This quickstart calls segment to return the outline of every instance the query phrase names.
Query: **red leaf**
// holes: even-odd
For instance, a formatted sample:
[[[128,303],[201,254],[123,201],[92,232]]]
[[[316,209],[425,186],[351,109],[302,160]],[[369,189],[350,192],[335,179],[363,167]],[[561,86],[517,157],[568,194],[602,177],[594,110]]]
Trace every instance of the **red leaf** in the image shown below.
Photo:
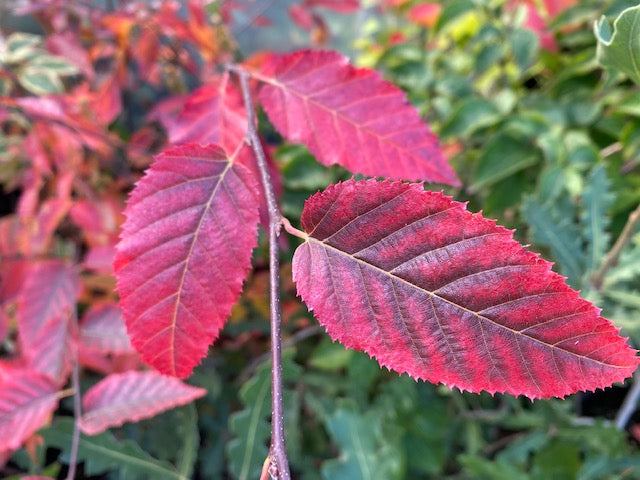
[[[354,13],[360,8],[360,4],[359,0],[304,0],[304,4],[308,7],[322,7],[340,13],[345,14]]]
[[[308,199],[302,213],[302,224],[310,238],[295,251],[293,273],[298,292],[334,339],[376,357],[383,366],[419,378],[470,391],[504,392],[536,398],[558,396],[608,386],[633,374],[639,360],[609,321],[599,316],[599,311],[566,285],[562,277],[551,271],[551,264],[518,244],[507,229],[466,210],[464,206],[439,193],[424,191],[420,184],[348,180]]]
[[[81,323],[79,341],[84,347],[95,350],[102,353],[111,353],[116,354],[129,353],[133,351],[126,329],[125,323],[120,309],[116,305],[110,304],[104,304],[93,308],[87,312]]]
[[[408,14],[409,20],[416,24],[429,28],[435,27],[442,11],[442,6],[437,3],[426,3],[424,4],[419,4],[411,8]]]
[[[260,91],[260,99],[270,119],[281,134],[290,140],[304,143],[322,164],[329,165],[339,163],[353,172],[399,179],[417,179],[459,185],[458,181],[439,148],[437,139],[406,99],[405,94],[398,88],[382,79],[376,71],[352,66],[346,57],[331,51],[301,51],[287,55],[273,55],[263,65],[259,72],[254,73],[255,77],[266,83]]]
[[[184,104],[184,108],[175,122],[168,130],[169,139],[171,143],[178,144],[191,142],[203,144],[214,143],[220,145],[231,155],[244,144],[248,121],[241,94],[230,80],[229,75],[225,74],[222,78],[217,79],[195,91]]]
[[[57,406],[58,398],[57,388],[48,378],[36,372],[24,371],[14,373],[14,374],[0,379],[0,451],[18,449],[26,439],[46,423]]]
[[[79,279],[74,269],[57,260],[35,263],[28,273],[18,300],[17,316],[19,337],[24,357],[31,368],[48,376],[55,382],[63,384],[71,368],[72,360],[72,349],[71,320],[75,314],[76,300],[79,289]]]
[[[86,255],[82,264],[83,268],[107,274],[111,276],[113,275],[113,263],[115,256],[115,245],[110,245],[106,246],[99,246],[90,248]]]
[[[153,371],[145,372],[130,372],[110,375],[88,390],[83,398],[83,414],[79,423],[80,428],[86,435],[96,435],[111,427],[121,426],[126,422],[136,422],[181,405],[184,405],[207,394],[205,389],[190,386],[174,378],[165,376]]]
[[[245,141],[248,122],[242,96],[237,88],[230,80],[229,74],[225,74],[222,78],[217,79],[195,91],[185,102],[184,108],[176,120],[172,122],[165,122],[171,143],[179,144],[192,142],[202,144],[220,144],[230,156],[236,157],[238,162],[248,168],[256,179],[260,178],[253,152]],[[257,191],[260,197],[261,215],[264,226],[268,224],[267,204],[261,187]],[[276,168],[271,168],[270,173],[272,179],[277,186],[281,182],[280,173]],[[271,158],[267,157],[271,167]]]
[[[300,5],[295,4],[288,7],[288,13],[290,17],[296,25],[305,30],[308,30],[314,27],[314,22],[313,13],[308,10],[309,9]]]
[[[206,354],[208,345],[214,340],[240,294],[243,282],[249,270],[252,250],[257,243],[258,201],[255,194],[259,187],[249,170],[230,159],[218,146],[186,145],[169,150],[160,155],[134,190],[125,211],[126,219],[114,264],[122,308],[132,343],[145,360],[163,373],[186,377]]]

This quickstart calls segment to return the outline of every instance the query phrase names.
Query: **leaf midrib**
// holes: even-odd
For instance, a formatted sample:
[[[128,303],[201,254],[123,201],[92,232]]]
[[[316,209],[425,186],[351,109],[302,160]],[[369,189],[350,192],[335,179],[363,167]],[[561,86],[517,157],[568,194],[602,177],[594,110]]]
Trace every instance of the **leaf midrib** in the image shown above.
[[[417,147],[409,149],[404,147],[401,142],[394,140],[392,134],[382,135],[372,130],[361,123],[357,123],[354,119],[346,116],[340,111],[336,109],[332,109],[316,100],[311,96],[303,93],[287,84],[280,82],[274,78],[265,76],[256,72],[251,73],[257,79],[276,88],[289,92],[301,99],[306,104],[313,104],[326,112],[333,117],[338,117],[344,122],[352,125],[358,130],[363,131],[375,138],[380,144],[388,143],[400,152],[404,152],[416,162],[421,165],[425,166],[432,171],[434,176],[445,177],[430,163],[416,153]],[[387,94],[378,96],[390,97],[396,94]],[[423,141],[419,146],[425,145]],[[312,128],[312,133],[316,132]]]
[[[197,226],[193,234],[193,238],[185,259],[181,278],[176,293],[176,298],[172,315],[170,329],[170,352],[171,370],[176,375],[175,340],[175,334],[177,323],[178,309],[181,302],[181,298],[184,282],[189,268],[189,264],[205,218],[211,207],[212,203],[218,192],[228,172],[234,164],[233,159],[230,159],[225,168],[219,175],[219,179],[212,191],[202,213]]]
[[[479,318],[502,329],[509,331],[515,335],[531,340],[546,347],[564,352],[579,358],[583,358],[591,362],[611,368],[622,369],[626,369],[630,367],[629,365],[620,366],[602,362],[585,355],[581,355],[556,345],[550,344],[520,331],[510,328],[466,307],[439,295],[435,292],[425,289],[413,283],[362,259],[358,258],[324,242],[310,236],[307,241],[309,242],[313,241],[322,246],[350,258],[354,261],[382,273],[430,296],[471,314]],[[443,336],[446,333],[442,332]]]

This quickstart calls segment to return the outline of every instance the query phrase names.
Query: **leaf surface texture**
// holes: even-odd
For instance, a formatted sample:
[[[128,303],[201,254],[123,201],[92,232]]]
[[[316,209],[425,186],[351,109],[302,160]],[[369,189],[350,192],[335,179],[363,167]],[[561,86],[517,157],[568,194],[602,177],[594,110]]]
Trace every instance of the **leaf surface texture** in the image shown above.
[[[504,392],[536,398],[561,397],[577,391],[602,388],[632,375],[639,361],[613,325],[599,315],[599,311],[564,283],[564,278],[552,271],[550,263],[522,247],[511,237],[513,232],[466,210],[464,205],[438,193],[426,191],[418,184],[350,180],[333,186],[307,200],[302,216],[302,225],[309,238],[294,254],[293,273],[298,292],[334,339],[377,358],[380,364],[401,373],[468,391]]]
[[[254,76],[265,83],[260,92],[260,99],[270,119],[281,134],[289,140],[304,143],[322,164],[329,166],[337,163],[355,173],[399,179],[422,180],[459,185],[457,178],[443,155],[436,137],[422,120],[414,107],[409,104],[402,90],[383,80],[375,70],[353,67],[345,57],[335,52],[323,51],[301,51],[286,55],[272,55]]]
[[[111,374],[87,391],[83,398],[83,414],[80,420],[80,428],[85,434],[94,435],[102,432],[111,427],[120,426],[126,422],[133,422],[152,417],[159,413],[190,402],[205,395],[207,390],[190,386],[175,378],[162,375],[153,371],[141,372],[132,371],[119,374]]]
[[[24,370],[12,372],[0,381],[0,451],[18,449],[27,438],[46,423],[57,406],[58,400],[57,386],[47,377],[37,372]]]
[[[163,373],[185,378],[205,355],[241,293],[242,284],[250,267],[252,249],[257,244],[258,203],[257,196],[258,186],[250,171],[230,158],[217,146],[201,146],[189,144],[171,149],[158,156],[144,178],[137,183],[125,211],[126,219],[114,263],[121,306],[133,346],[140,352],[143,359]]]

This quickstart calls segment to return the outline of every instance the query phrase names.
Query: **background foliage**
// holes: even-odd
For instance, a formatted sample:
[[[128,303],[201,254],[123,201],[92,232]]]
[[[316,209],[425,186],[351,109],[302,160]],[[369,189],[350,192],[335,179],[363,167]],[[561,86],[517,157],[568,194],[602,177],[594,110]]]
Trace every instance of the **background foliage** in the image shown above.
[[[331,44],[351,54],[354,63],[379,69],[387,79],[403,88],[439,136],[465,188],[449,192],[516,231],[517,238],[556,262],[556,269],[630,336],[636,346],[640,341],[640,235],[636,235],[600,283],[592,278],[640,199],[640,104],[637,87],[624,74],[598,66],[593,23],[606,41],[608,23],[634,1],[535,2],[462,0],[430,4],[408,0],[368,2],[268,2],[260,9],[253,2],[165,3],[157,9],[134,3],[32,2],[2,5],[0,48],[0,171],[3,195],[0,235],[3,355],[10,360],[16,348],[15,295],[5,273],[16,274],[23,259],[62,258],[81,268],[80,315],[115,299],[110,263],[126,194],[170,135],[185,98],[229,60],[255,54],[256,46],[283,49]],[[287,435],[293,476],[302,479],[447,478],[510,479],[591,479],[640,478],[640,425],[633,416],[626,429],[616,428],[614,420],[627,390],[624,386],[561,400],[537,401],[501,396],[464,394],[389,373],[366,356],[330,342],[297,299],[289,270],[295,239],[285,239],[283,264]],[[267,273],[266,251],[262,241],[254,256],[255,270],[221,337],[189,382],[207,389],[207,395],[192,405],[91,437],[82,436],[80,448],[81,474],[111,478],[257,478],[268,449],[270,405]],[[303,147],[283,144],[262,118],[272,157],[280,170],[282,211],[292,220],[299,217],[304,199],[329,183],[349,176],[343,169],[321,167]],[[9,452],[2,475],[13,479],[27,473],[63,477],[71,441],[71,401],[65,398],[51,424],[15,453]],[[84,391],[104,374],[138,366],[130,353],[86,360],[81,380]],[[343,25],[358,25],[358,38],[350,38]]]

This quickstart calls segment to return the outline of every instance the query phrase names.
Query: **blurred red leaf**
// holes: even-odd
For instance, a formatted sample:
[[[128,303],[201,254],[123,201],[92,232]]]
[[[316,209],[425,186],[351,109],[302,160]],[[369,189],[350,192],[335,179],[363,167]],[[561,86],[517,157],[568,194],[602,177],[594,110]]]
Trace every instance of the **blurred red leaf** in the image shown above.
[[[298,4],[295,4],[288,7],[288,11],[289,15],[293,21],[298,26],[303,29],[308,30],[312,28],[314,24],[313,14],[308,9],[303,6]]]
[[[231,81],[229,74],[225,74],[221,77],[214,79],[207,84],[193,92],[184,103],[184,107],[174,123],[169,125],[168,131],[169,141],[174,144],[193,143],[207,144],[211,143],[221,145],[230,156],[244,145],[244,141],[247,129],[247,117],[241,93]]]
[[[18,449],[27,438],[48,422],[58,403],[58,394],[56,385],[46,377],[37,372],[25,371],[17,371],[0,379],[0,451]]]
[[[265,83],[260,92],[260,99],[270,119],[281,134],[290,140],[304,143],[322,164],[329,165],[338,163],[355,173],[399,179],[417,179],[459,185],[458,180],[440,150],[437,139],[408,102],[400,89],[384,81],[375,70],[354,68],[347,58],[333,51],[300,51],[289,55],[273,55],[254,76]]]
[[[17,312],[19,337],[22,353],[29,367],[42,373],[57,383],[63,383],[71,368],[73,345],[71,318],[75,315],[76,301],[79,289],[79,279],[74,268],[55,259],[31,264],[19,295]]]
[[[49,51],[63,57],[76,66],[90,82],[94,77],[95,73],[93,67],[86,50],[81,43],[77,35],[70,31],[61,33],[54,33],[46,37],[46,45]]]
[[[86,435],[96,435],[111,427],[121,426],[126,422],[136,422],[181,405],[185,405],[206,394],[206,390],[188,385],[174,378],[165,376],[153,371],[145,372],[130,372],[110,375],[88,390],[83,397],[83,414],[79,423],[80,428]]]
[[[604,388],[633,374],[639,359],[610,322],[599,316],[599,311],[564,283],[564,278],[551,271],[551,264],[520,246],[512,237],[513,232],[466,210],[465,206],[439,193],[426,191],[418,184],[350,180],[333,186],[307,200],[302,215],[302,225],[310,238],[294,252],[293,273],[299,294],[334,339],[376,357],[380,364],[398,372],[469,391],[505,392],[535,398],[560,397],[582,390]]]
[[[111,353],[115,354],[128,353],[134,351],[127,333],[125,323],[120,308],[113,304],[104,304],[93,307],[86,313],[81,322],[80,326],[79,343],[87,348],[96,350],[102,353]]]
[[[146,361],[162,372],[185,378],[206,354],[208,347],[217,336],[240,292],[250,266],[251,253],[257,241],[258,201],[255,193],[259,187],[252,174],[217,146],[186,145],[168,150],[158,156],[144,178],[139,181],[130,198],[125,213],[126,217],[114,264],[122,308],[132,343]]]
[[[438,3],[421,3],[411,8],[408,13],[408,18],[415,24],[430,28],[433,28],[436,24],[440,16],[443,7]]]
[[[354,13],[360,8],[360,4],[359,0],[304,0],[304,4],[309,7],[320,7],[324,8],[340,13],[345,14]]]

